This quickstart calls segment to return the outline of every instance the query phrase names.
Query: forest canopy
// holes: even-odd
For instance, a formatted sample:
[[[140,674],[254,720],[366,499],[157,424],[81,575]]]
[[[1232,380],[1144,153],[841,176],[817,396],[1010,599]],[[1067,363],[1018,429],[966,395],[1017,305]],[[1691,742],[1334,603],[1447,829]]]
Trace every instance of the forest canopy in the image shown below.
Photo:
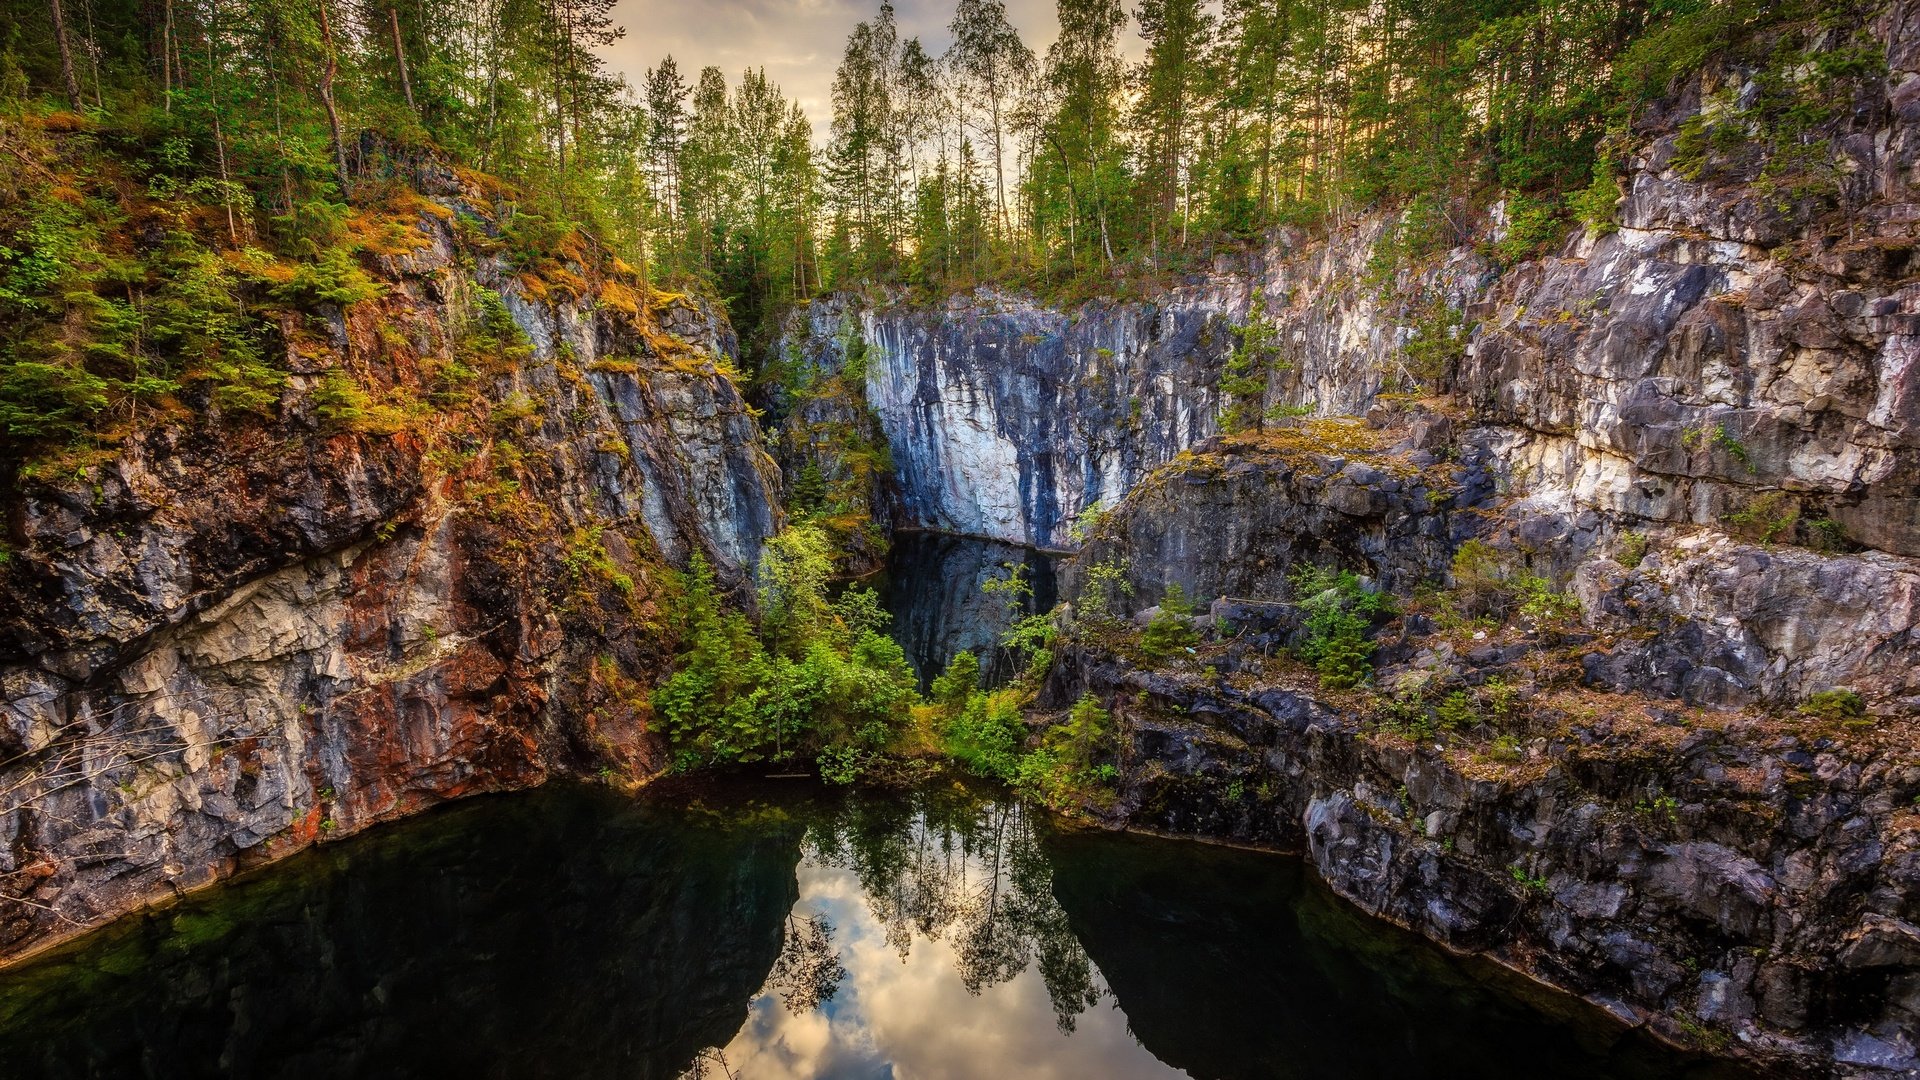
[[[820,133],[761,69],[686,71],[666,56],[632,86],[610,69],[601,51],[621,35],[610,0],[23,0],[0,13],[0,110],[12,117],[64,115],[145,167],[148,182],[219,208],[215,243],[321,258],[330,228],[358,198],[367,132],[388,146],[416,147],[502,179],[517,190],[520,240],[536,246],[574,229],[656,277],[718,293],[744,333],[764,332],[784,305],[828,289],[892,283],[946,289],[987,281],[1097,289],[1130,276],[1172,271],[1281,225],[1322,225],[1377,205],[1405,207],[1401,246],[1431,250],[1464,240],[1474,211],[1504,198],[1520,245],[1560,238],[1579,217],[1605,217],[1617,195],[1615,176],[1634,110],[1710,57],[1785,24],[1805,25],[1804,39],[1860,14],[1808,0],[1144,0],[1058,0],[1059,37],[1040,54],[1023,41],[1000,0],[957,0],[944,52],[901,36],[890,4],[851,30],[832,82],[832,126]],[[80,223],[44,206],[0,224],[0,304],[25,305]],[[1147,44],[1141,61],[1123,59],[1119,39],[1131,22]],[[17,129],[8,148],[24,162]]]

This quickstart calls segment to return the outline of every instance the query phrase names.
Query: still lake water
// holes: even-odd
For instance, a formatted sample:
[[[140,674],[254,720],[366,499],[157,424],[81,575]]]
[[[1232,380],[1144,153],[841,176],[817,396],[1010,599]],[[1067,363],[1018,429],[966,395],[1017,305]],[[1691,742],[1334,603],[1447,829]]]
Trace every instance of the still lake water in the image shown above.
[[[1707,1077],[1708,1069],[1664,1054],[1567,1003],[1545,1013],[1501,980],[1344,907],[1286,857],[1166,840],[1063,830],[1007,798],[944,781],[909,794],[828,792],[801,781],[668,782],[633,798],[573,784],[469,801],[305,854],[159,912],[131,918],[0,977],[0,1066],[8,1077],[736,1077],[1064,1078],[1091,1077]]]
[[[981,659],[984,680],[991,686],[1006,682],[1016,672],[1016,658],[998,642],[1016,615],[1051,610],[1056,600],[1056,557],[1043,552],[997,542],[932,533],[901,532],[895,536],[883,571],[857,583],[875,588],[892,617],[891,631],[920,677],[923,691],[954,655],[965,648]],[[989,593],[983,586],[1016,573],[1023,575],[1031,592],[1010,606],[1007,596]]]
[[[1184,842],[1064,829],[1001,793],[944,780],[908,793],[828,791],[803,780],[663,781],[634,798],[575,784],[468,801],[305,853],[155,913],[133,916],[0,976],[0,1078],[675,1078],[1152,1078],[1689,1078],[1737,1075],[1665,1052],[1578,1004],[1551,997],[1357,913],[1317,885],[1297,859]],[[1052,606],[1048,559],[1004,545],[909,534],[876,580],[910,660],[928,678],[959,648],[973,648],[1004,677],[1012,662],[987,660],[1011,613],[979,588],[1010,562],[1028,567],[1034,610]]]

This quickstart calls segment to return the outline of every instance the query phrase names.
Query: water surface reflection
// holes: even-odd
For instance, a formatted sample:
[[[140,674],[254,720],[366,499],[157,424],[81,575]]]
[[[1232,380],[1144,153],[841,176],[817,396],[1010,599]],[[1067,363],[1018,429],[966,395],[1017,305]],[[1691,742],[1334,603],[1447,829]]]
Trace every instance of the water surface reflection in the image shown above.
[[[1051,610],[1056,600],[1055,557],[1040,551],[992,541],[930,533],[902,532],[893,537],[885,570],[872,581],[893,618],[889,633],[899,642],[922,680],[922,691],[959,650],[971,650],[981,659],[984,679],[996,686],[1014,675],[1015,659],[998,644],[1015,614]],[[1032,591],[1010,610],[1006,594],[990,594],[983,586],[1017,571],[1024,576]]]
[[[747,1021],[726,1045],[707,1051],[695,1071],[750,1077],[1216,1077],[1221,1078],[1524,1077],[1630,1078],[1738,1076],[1738,1072],[1678,1058],[1577,1003],[1540,997],[1518,978],[1450,958],[1422,940],[1365,918],[1314,883],[1295,859],[1191,843],[1062,829],[1013,801],[933,787],[908,798],[868,796],[816,806],[808,820],[786,953],[812,948],[833,970],[826,994],[797,998],[774,979],[752,1000]]]
[[[902,794],[829,792],[797,782],[662,784],[636,799],[570,786],[475,801],[326,847],[148,917],[131,919],[0,977],[0,1061],[9,1077],[749,1077],[1436,1077],[1708,1077],[1709,1071],[1646,1046],[1579,1007],[1545,1013],[1418,940],[1359,917],[1309,882],[1296,860],[1187,843],[1062,830],[1013,801],[948,781]]]

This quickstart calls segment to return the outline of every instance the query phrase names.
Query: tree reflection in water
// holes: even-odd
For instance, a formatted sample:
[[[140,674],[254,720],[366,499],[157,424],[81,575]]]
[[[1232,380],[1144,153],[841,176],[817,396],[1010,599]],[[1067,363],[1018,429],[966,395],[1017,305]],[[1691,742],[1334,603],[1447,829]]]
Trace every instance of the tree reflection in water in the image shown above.
[[[1053,894],[1051,865],[1041,845],[1039,814],[1014,801],[988,800],[957,786],[904,798],[861,797],[814,809],[801,845],[800,895],[788,922],[784,948],[738,1035],[726,1048],[704,1055],[688,1075],[762,1077],[780,1075],[883,1075],[909,1058],[948,1072],[958,1064],[907,1031],[912,1024],[984,1024],[1010,1039],[1038,1047],[1047,1043],[1035,1023],[1052,1030],[1052,1040],[1073,1034],[1107,991]],[[1097,1043],[1129,1060],[1123,1074],[1158,1075],[1168,1072],[1125,1035],[1123,1018],[1103,1012]],[[1052,1010],[1036,1008],[1041,985]],[[969,996],[981,1002],[980,1010],[958,1004]]]
[[[832,943],[833,928],[825,916],[816,914],[805,921],[790,913],[787,923],[783,948],[768,978],[767,989],[778,992],[787,1009],[797,1012],[811,1010],[832,999],[848,973]]]
[[[1093,968],[1053,895],[1050,863],[1040,848],[1032,810],[1018,801],[981,802],[972,793],[932,796],[899,803],[878,800],[850,803],[846,811],[811,827],[804,842],[805,857],[820,864],[853,870],[865,895],[868,910],[904,962],[910,957],[914,935],[952,943],[959,977],[970,995],[1014,979],[1037,960],[1061,1032],[1072,1033],[1077,1016],[1100,1000]]]

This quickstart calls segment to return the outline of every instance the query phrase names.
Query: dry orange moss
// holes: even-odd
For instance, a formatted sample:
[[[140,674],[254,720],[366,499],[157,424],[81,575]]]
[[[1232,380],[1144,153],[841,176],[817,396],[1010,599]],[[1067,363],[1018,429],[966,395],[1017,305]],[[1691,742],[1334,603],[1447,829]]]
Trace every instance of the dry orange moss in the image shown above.
[[[641,299],[629,288],[617,280],[608,280],[601,286],[600,299],[603,305],[615,311],[636,319],[640,316]]]
[[[530,299],[544,302],[550,298],[550,291],[545,281],[533,274],[524,272],[516,275],[516,279],[526,296]]]
[[[592,291],[587,281],[580,275],[561,265],[553,265],[542,269],[542,273],[550,289],[560,291],[572,298],[584,298],[591,295]]]

